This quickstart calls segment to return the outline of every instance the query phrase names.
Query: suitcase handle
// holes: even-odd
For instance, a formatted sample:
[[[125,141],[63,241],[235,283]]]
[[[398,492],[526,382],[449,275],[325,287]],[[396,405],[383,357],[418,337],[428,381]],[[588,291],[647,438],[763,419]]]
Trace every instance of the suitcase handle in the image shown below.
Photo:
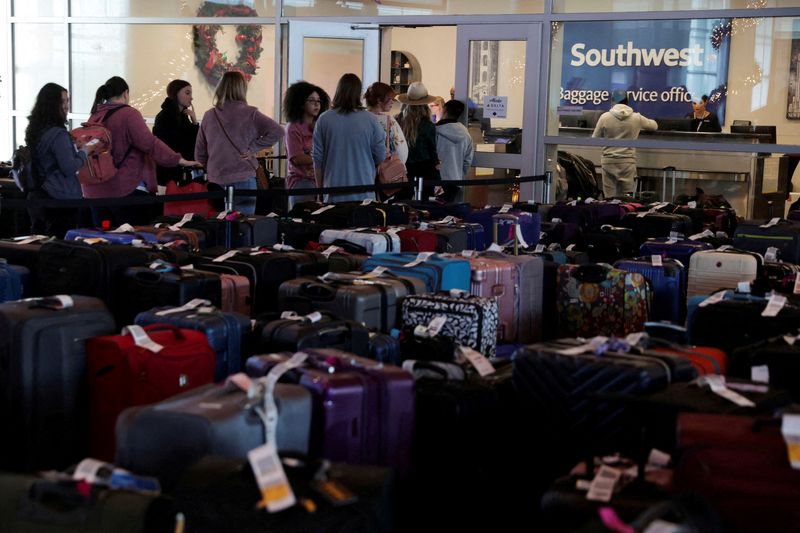
[[[172,324],[166,323],[158,323],[149,325],[142,327],[146,332],[163,331],[167,330],[172,332],[177,340],[185,340],[185,336],[178,327]]]
[[[574,272],[574,276],[578,281],[583,282],[599,283],[606,280],[609,267],[599,264],[591,264],[587,265],[580,265]]]
[[[309,282],[301,285],[300,290],[301,295],[320,301],[331,301],[335,298],[336,290],[326,285],[313,282]]]
[[[78,492],[75,485],[55,483],[47,481],[36,481],[30,488],[26,498],[22,499],[17,513],[20,518],[51,524],[65,525],[70,524],[85,524],[89,517],[90,508],[87,504],[94,500],[86,498]]]

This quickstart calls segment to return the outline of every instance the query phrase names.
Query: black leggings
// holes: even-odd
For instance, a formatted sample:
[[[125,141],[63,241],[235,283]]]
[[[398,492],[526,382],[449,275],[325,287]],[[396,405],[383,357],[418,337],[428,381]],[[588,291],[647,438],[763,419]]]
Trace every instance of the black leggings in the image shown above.
[[[52,236],[62,239],[68,230],[76,228],[81,218],[81,208],[45,208],[36,206],[32,206],[27,208],[31,221],[31,233]],[[52,197],[42,190],[33,191],[28,194],[28,199],[51,199]]]

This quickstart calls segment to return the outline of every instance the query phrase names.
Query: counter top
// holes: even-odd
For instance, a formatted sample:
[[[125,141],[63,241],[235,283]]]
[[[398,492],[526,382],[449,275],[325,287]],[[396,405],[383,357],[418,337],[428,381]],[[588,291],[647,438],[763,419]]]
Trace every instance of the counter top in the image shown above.
[[[672,140],[698,142],[717,142],[748,143],[753,144],[768,143],[770,140],[770,136],[765,134],[741,133],[717,133],[656,130],[657,131],[641,131],[639,138],[650,138],[662,140]],[[559,127],[559,135],[566,137],[575,137],[582,138],[591,137],[594,129],[591,128],[565,127]]]
[[[672,169],[637,167],[637,172],[639,176],[644,177],[660,178],[665,177],[669,179],[684,179],[724,181],[735,182],[747,182],[751,174],[744,172],[732,172],[680,169],[681,170]]]

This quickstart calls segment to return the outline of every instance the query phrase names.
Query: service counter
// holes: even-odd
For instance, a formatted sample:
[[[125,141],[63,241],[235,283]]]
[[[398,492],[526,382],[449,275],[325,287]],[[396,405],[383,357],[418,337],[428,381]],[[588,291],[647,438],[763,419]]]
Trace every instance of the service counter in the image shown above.
[[[746,144],[756,144],[770,140],[765,135],[751,134],[707,133],[657,131],[640,133],[640,139],[654,139],[697,143],[699,147],[689,152],[682,150],[637,148],[637,163],[639,179],[639,190],[652,192],[659,201],[670,201],[678,194],[694,195],[697,187],[702,188],[707,194],[723,194],[740,215],[749,218],[768,218],[771,208],[777,215],[783,212],[783,197],[779,192],[786,189],[779,187],[780,157],[755,152],[723,152],[702,150],[702,143],[710,142]],[[560,128],[559,133],[563,138],[558,148],[586,158],[594,162],[599,175],[602,147],[569,145],[570,139],[591,137],[592,128]],[[771,201],[775,207],[767,205]]]

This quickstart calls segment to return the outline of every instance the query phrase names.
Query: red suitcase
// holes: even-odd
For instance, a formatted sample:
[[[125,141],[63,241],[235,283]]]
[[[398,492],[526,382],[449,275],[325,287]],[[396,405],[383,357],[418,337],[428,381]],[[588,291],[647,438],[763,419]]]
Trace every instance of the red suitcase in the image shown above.
[[[711,347],[689,346],[674,345],[670,347],[656,347],[652,349],[655,351],[688,358],[697,371],[698,375],[715,374],[726,375],[727,371],[727,356],[725,352],[719,349]]]
[[[118,415],[127,407],[154,403],[199,386],[213,382],[216,355],[202,332],[178,328],[168,324],[154,324],[143,328],[152,340],[163,347],[157,354],[137,345],[130,334],[90,338],[86,345],[90,404],[91,455],[95,458],[113,462],[115,449],[115,426]]]
[[[397,232],[401,242],[401,252],[436,252],[438,239],[435,233],[428,231],[409,228]]]

